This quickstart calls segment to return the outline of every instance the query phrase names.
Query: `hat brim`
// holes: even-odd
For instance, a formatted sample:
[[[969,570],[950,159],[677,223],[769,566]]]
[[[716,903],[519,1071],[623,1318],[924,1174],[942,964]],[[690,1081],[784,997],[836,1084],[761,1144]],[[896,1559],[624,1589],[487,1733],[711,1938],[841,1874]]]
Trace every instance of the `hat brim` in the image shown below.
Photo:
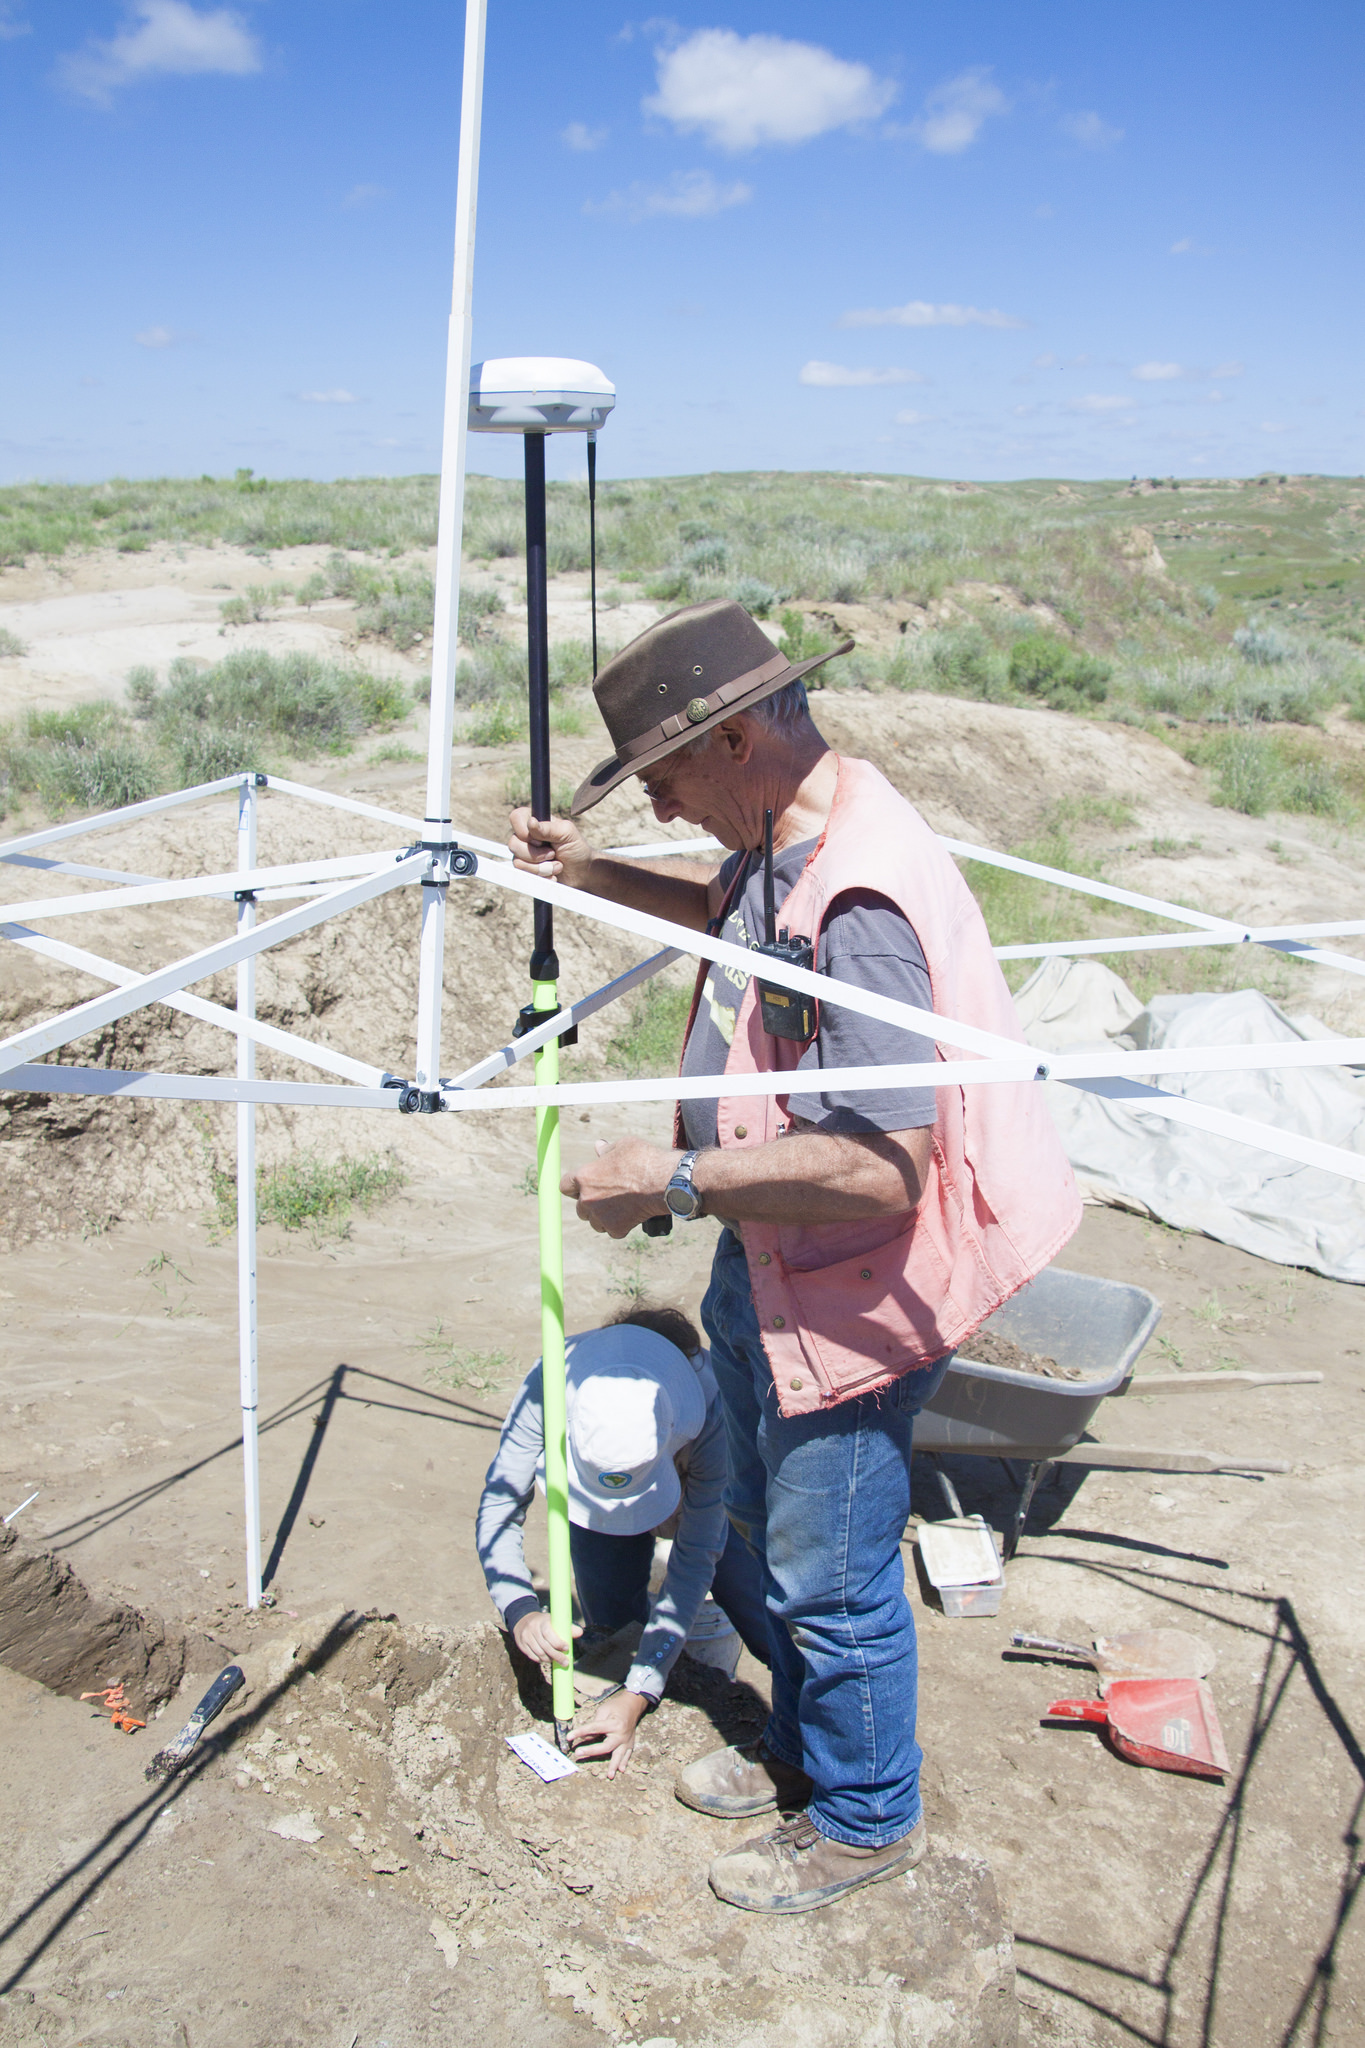
[[[619,784],[702,736],[719,724],[785,688],[825,662],[852,651],[854,643],[850,638],[842,646],[795,664],[789,664],[786,669],[739,698],[724,705],[702,721],[624,763],[616,753],[597,766],[575,793],[569,815],[576,819],[598,803]]]
[[[590,1477],[579,1464],[571,1439],[567,1445],[569,1521],[588,1529],[623,1537],[647,1533],[667,1521],[680,1505],[682,1488],[672,1457],[664,1453],[658,1460],[646,1485],[632,1494],[608,1496],[592,1485]]]

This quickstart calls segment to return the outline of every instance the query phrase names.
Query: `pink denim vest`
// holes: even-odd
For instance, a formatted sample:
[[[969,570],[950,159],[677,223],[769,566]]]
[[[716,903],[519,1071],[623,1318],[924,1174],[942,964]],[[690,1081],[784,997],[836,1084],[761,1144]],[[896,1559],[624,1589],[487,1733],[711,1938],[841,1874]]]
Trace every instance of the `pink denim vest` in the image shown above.
[[[958,1347],[999,1305],[1046,1266],[1078,1227],[1082,1208],[1066,1155],[1039,1086],[1028,1082],[937,1088],[933,1149],[922,1199],[915,1212],[845,1223],[799,1226],[744,1223],[741,1228],[757,1316],[783,1415],[810,1412],[883,1386]],[[1022,1033],[978,907],[952,860],[918,812],[867,762],[840,757],[835,800],[821,840],[780,910],[782,923],[816,941],[829,904],[849,888],[871,888],[897,904],[914,928],[926,958],[935,1012],[1023,1043]],[[725,1073],[772,1072],[796,1066],[801,1047],[763,1033],[752,979],[740,1007]],[[780,1137],[789,1125],[785,1098],[735,1097],[718,1101],[718,1143],[727,1150],[755,1147]]]

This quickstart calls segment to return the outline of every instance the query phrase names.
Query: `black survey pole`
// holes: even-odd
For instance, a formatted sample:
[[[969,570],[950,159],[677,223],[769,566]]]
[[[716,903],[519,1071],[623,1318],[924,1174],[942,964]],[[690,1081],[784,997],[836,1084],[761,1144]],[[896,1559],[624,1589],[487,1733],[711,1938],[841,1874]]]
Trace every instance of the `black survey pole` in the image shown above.
[[[545,433],[527,432],[524,436],[530,763],[532,815],[543,821],[551,816],[549,741],[549,670],[547,593],[545,459]],[[553,941],[553,911],[547,903],[534,903],[534,948],[530,970],[534,982],[556,982],[559,969]]]

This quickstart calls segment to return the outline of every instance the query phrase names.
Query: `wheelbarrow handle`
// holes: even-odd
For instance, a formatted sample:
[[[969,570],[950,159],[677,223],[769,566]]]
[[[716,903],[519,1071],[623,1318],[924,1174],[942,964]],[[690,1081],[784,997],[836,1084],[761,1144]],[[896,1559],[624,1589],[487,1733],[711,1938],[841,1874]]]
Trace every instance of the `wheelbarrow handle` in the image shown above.
[[[1062,1700],[1051,1703],[1045,1711],[1045,1718],[1078,1721],[1107,1725],[1109,1717],[1105,1700],[1087,1700]]]
[[[1012,1647],[1042,1652],[1088,1663],[1094,1663],[1095,1652],[1080,1646],[1021,1631],[1015,1631],[1011,1637]]]

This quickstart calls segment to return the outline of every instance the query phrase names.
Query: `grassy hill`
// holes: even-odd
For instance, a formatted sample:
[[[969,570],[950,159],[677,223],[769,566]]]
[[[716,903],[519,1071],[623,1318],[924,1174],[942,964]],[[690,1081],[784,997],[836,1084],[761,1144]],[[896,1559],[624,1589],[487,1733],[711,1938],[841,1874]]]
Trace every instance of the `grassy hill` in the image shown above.
[[[1365,480],[1268,474],[1256,478],[971,484],[902,477],[768,472],[602,482],[599,491],[599,581],[606,609],[637,596],[665,606],[725,595],[778,622],[793,657],[821,651],[850,631],[857,651],[827,673],[829,687],[929,691],[1062,710],[1146,727],[1210,770],[1217,799],[1247,812],[1288,808],[1352,823],[1365,806],[1365,753],[1340,739],[1340,713],[1365,716]],[[322,544],[334,553],[312,584],[360,604],[359,628],[417,648],[430,628],[431,582],[419,558],[436,543],[437,478],[314,481],[260,479],[244,469],[231,478],[13,487],[0,491],[0,565],[106,547],[134,555],[157,543],[242,546],[267,562],[273,549]],[[521,661],[514,639],[470,608],[464,699],[484,704],[481,727],[494,743],[515,737],[521,715]],[[468,490],[464,557],[473,568],[522,554],[521,484],[474,476]],[[551,573],[568,576],[587,569],[586,488],[561,482],[548,489]]]

